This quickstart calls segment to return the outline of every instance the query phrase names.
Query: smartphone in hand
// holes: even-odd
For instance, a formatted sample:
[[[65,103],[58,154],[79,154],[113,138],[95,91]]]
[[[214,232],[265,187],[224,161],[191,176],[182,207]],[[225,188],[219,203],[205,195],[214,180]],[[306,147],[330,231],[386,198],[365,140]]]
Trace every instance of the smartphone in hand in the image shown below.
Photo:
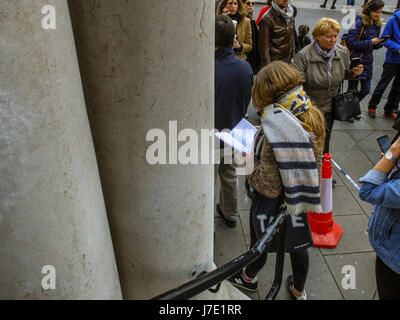
[[[391,37],[388,35],[386,35],[382,37],[379,39],[384,40],[380,43],[383,43],[389,39]]]
[[[352,69],[357,66],[361,64],[361,59],[360,57],[356,57],[351,59],[350,69]]]
[[[389,135],[383,135],[376,138],[382,152],[384,154],[388,151],[391,146],[391,142],[388,136]]]

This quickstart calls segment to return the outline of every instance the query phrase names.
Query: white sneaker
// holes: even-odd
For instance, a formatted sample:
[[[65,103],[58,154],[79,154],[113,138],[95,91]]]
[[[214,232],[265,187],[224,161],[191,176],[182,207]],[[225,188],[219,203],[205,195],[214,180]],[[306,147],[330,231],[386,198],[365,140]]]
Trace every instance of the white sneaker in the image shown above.
[[[307,295],[305,290],[303,290],[303,292],[302,296],[296,296],[293,292],[294,284],[293,275],[289,275],[287,279],[287,288],[292,299],[297,300],[307,300]]]

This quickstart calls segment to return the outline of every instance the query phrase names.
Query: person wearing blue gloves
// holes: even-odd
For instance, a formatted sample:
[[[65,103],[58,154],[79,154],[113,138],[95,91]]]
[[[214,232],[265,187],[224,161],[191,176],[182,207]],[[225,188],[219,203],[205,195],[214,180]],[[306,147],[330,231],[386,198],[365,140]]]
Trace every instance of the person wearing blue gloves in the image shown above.
[[[394,121],[397,115],[399,101],[400,99],[400,11],[396,11],[387,23],[381,36],[381,38],[386,40],[383,44],[387,49],[386,57],[381,78],[369,102],[367,114],[370,118],[375,118],[376,109],[386,88],[394,77],[394,79],[388,98],[387,102],[384,107],[384,117],[385,117]]]
[[[371,245],[377,254],[375,270],[378,294],[380,300],[400,300],[400,172],[399,168],[400,148],[400,137],[395,142],[373,169],[368,172],[364,177],[359,180],[362,185],[359,194],[361,199],[374,205],[375,207],[368,224],[368,232]]]

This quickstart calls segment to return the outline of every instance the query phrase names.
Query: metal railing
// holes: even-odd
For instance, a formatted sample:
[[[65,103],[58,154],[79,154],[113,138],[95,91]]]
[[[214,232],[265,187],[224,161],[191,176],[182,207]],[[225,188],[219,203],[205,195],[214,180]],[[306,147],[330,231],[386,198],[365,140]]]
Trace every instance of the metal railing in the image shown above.
[[[282,209],[277,217],[270,223],[261,239],[246,253],[232,260],[226,264],[208,273],[202,273],[199,277],[184,284],[178,287],[153,298],[152,300],[184,300],[189,299],[199,294],[204,291],[209,290],[215,294],[219,289],[221,282],[229,278],[256,260],[265,251],[267,243],[271,241],[273,236],[278,232],[279,244],[276,257],[275,274],[274,282],[265,300],[273,300],[277,295],[281,287],[283,271],[285,251],[286,219],[287,213],[286,209]],[[217,285],[217,289],[209,289]]]

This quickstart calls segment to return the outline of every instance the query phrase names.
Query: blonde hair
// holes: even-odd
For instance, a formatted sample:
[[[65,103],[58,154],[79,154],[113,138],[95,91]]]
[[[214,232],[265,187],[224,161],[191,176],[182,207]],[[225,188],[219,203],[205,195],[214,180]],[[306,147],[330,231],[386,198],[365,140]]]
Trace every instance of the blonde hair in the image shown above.
[[[282,94],[302,84],[300,73],[295,68],[282,61],[274,61],[262,69],[258,74],[255,80],[252,90],[252,99],[254,107],[258,112],[261,112],[265,106],[275,103]],[[308,131],[312,131],[316,135],[318,149],[322,152],[325,136],[325,120],[322,112],[318,108],[313,105],[312,104],[306,112],[297,116],[300,121],[304,123],[303,128]]]
[[[313,29],[312,34],[314,41],[319,35],[324,35],[331,30],[331,29],[336,31],[339,33],[341,29],[340,25],[338,21],[334,19],[324,17],[324,18],[319,19],[315,28]]]

